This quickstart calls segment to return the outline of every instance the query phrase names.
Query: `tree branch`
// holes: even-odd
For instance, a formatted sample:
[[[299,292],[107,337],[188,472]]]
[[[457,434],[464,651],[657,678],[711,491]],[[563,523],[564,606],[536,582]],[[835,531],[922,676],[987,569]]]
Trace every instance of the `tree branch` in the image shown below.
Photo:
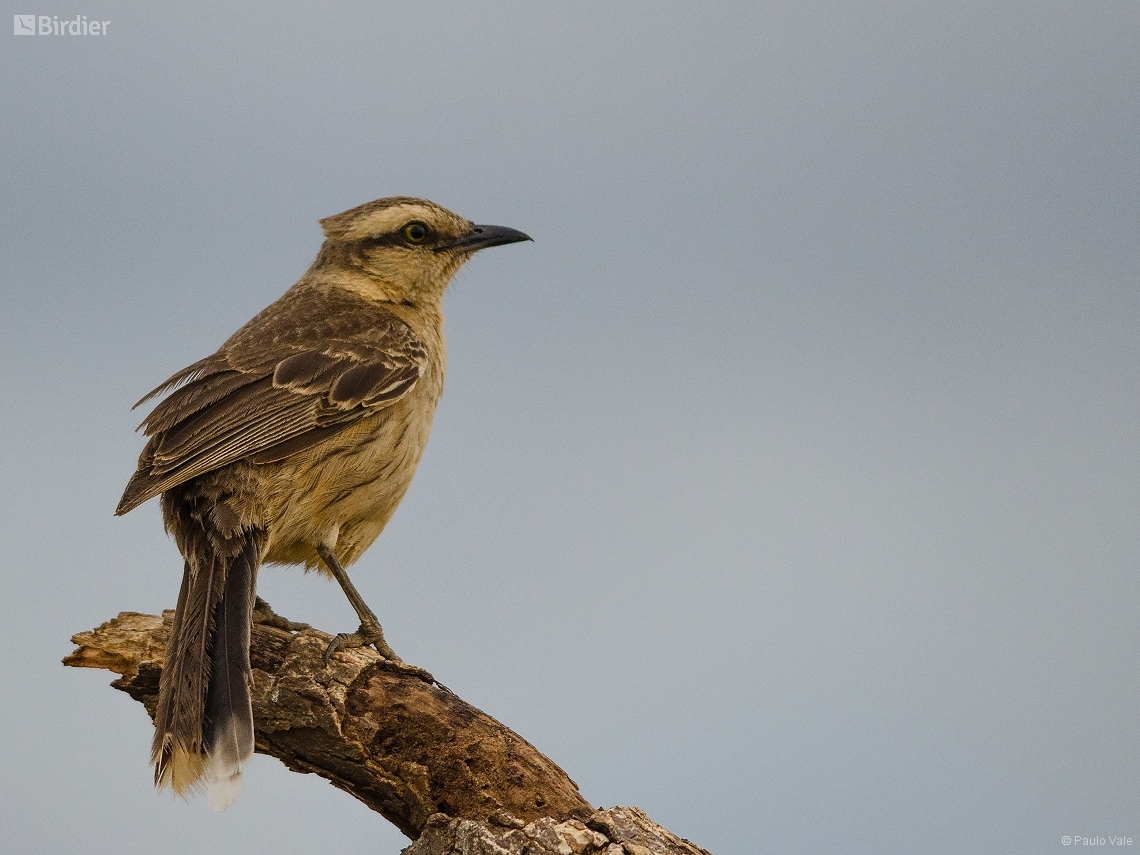
[[[369,647],[339,652],[325,668],[322,657],[331,635],[307,628],[295,633],[273,624],[276,615],[259,609],[251,633],[252,695],[257,751],[277,758],[294,771],[319,774],[384,816],[417,843],[405,851],[409,855],[488,852],[581,855],[597,852],[633,855],[708,855],[656,825],[634,807],[597,811],[580,795],[577,786],[560,768],[521,737],[439,685],[393,667]],[[65,665],[108,669],[122,676],[111,684],[137,700],[154,716],[162,662],[173,614],[170,610],[161,617],[126,611],[94,630],[73,636],[77,649],[63,661]]]

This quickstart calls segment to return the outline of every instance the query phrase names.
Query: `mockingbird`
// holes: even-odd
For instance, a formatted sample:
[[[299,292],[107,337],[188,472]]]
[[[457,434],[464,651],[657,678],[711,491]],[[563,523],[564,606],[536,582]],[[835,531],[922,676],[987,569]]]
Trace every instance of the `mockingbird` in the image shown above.
[[[185,568],[161,678],[152,754],[156,785],[183,794],[205,788],[211,808],[225,810],[240,794],[242,768],[254,751],[254,735],[250,699],[249,639],[258,566],[266,562],[302,565],[327,572],[339,582],[361,621],[358,631],[338,635],[325,652],[371,644],[389,661],[402,662],[386,643],[380,624],[344,572],[381,533],[408,487],[425,446],[445,378],[442,296],[457,270],[479,249],[531,239],[519,230],[475,224],[427,200],[399,197],[374,201],[321,221],[326,239],[312,267],[293,287],[229,338],[217,352],[183,369],[138,402],[169,392],[139,426],[149,438],[116,512],[121,515],[160,493],[164,522],[184,557]]]

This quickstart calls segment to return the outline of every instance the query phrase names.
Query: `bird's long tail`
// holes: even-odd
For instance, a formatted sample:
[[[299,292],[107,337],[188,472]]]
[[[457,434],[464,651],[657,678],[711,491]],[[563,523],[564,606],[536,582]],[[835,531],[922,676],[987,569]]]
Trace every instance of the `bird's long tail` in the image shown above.
[[[204,789],[211,809],[227,809],[240,795],[242,768],[252,755],[254,746],[249,645],[257,572],[266,536],[261,528],[241,528],[230,537],[220,537],[216,531],[199,531],[184,540],[185,570],[161,677],[152,751],[156,786],[182,796]]]

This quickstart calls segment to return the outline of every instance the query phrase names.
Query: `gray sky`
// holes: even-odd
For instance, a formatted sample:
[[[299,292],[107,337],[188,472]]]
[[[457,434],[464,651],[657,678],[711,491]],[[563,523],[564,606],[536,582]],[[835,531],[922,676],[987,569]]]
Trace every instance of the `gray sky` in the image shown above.
[[[114,3],[12,10],[111,20],[106,37],[6,37],[3,45],[2,275],[0,624],[4,635],[0,818],[12,851],[126,853],[227,851],[396,853],[405,840],[382,819],[322,781],[256,756],[241,801],[223,816],[154,794],[147,765],[151,726],[141,706],[107,687],[110,675],[61,668],[69,636],[126,609],[153,611],[174,605],[182,565],[152,502],[120,520],[111,514],[142,446],[129,405],[172,372],[207,353],[304,273],[321,242],[316,219],[383,195],[424,195],[475,220],[523,228],[536,240],[476,257],[448,295],[449,380],[426,455],[404,505],[353,574],[398,651],[551,755],[597,805],[632,804],[714,852],[1035,853],[1062,851],[1061,835],[1140,835],[1140,621],[1140,383],[1140,98],[1140,6],[1067,3],[471,4],[199,4],[177,11]],[[294,569],[266,568],[260,590],[282,613],[336,632],[356,625],[337,587]]]

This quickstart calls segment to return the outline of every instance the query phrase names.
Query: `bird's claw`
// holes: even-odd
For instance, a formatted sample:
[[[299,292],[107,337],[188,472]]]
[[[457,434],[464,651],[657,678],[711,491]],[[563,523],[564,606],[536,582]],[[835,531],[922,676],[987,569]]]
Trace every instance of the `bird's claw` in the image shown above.
[[[416,677],[430,684],[435,682],[433,676],[423,668],[407,664],[394,653],[385,641],[383,632],[379,625],[369,626],[362,624],[356,632],[348,633],[338,633],[327,646],[323,656],[323,664],[327,667],[333,654],[339,651],[368,646],[373,646],[385,660],[384,664],[387,668]]]
[[[425,669],[399,661],[386,660],[383,665],[392,670],[415,677],[430,685],[437,684],[432,674]]]
[[[273,627],[291,632],[298,632],[312,628],[309,624],[292,621],[275,613],[266,601],[257,596],[253,617],[255,623]]]
[[[323,657],[323,664],[327,667],[333,654],[341,650],[352,649],[368,645],[372,642],[364,637],[361,632],[355,632],[351,633],[339,633],[335,635],[326,648]]]

